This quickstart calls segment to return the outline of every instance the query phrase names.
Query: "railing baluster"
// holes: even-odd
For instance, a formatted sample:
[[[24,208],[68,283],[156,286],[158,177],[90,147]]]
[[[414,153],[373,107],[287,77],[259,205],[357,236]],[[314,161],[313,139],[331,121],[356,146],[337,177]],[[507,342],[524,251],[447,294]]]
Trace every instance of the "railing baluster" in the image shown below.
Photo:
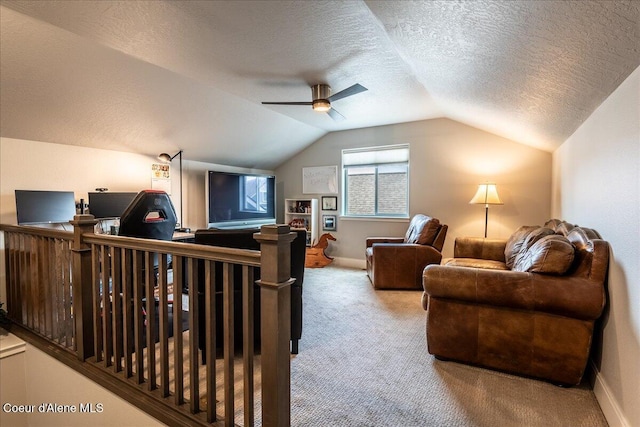
[[[103,330],[103,342],[104,364],[105,367],[110,367],[112,364],[112,317],[112,302],[113,298],[112,294],[111,277],[109,254],[110,250],[108,246],[103,246],[102,258],[101,262],[102,266],[102,308]]]
[[[243,314],[243,373],[244,397],[243,401],[244,415],[244,426],[253,427],[254,423],[254,341],[255,337],[254,330],[254,268],[246,265],[242,266],[242,286],[243,302],[242,306]]]
[[[39,294],[40,316],[40,321],[41,333],[46,337],[53,339],[53,336],[51,332],[52,322],[52,303],[53,299],[52,294],[52,278],[49,273],[49,255],[47,251],[47,239],[43,237],[39,237],[37,240],[37,245],[38,251],[37,255],[39,260],[38,265],[38,272],[42,290]]]
[[[136,358],[136,383],[141,385],[144,381],[144,349],[143,330],[144,326],[143,303],[143,288],[144,284],[143,267],[143,253],[137,250],[133,250],[132,258],[133,278],[133,301],[134,335]]]
[[[190,413],[195,414],[200,411],[199,392],[199,359],[198,355],[199,349],[199,305],[197,275],[197,264],[193,258],[188,258],[187,267],[189,294],[189,322],[190,328],[189,351],[190,383],[189,381],[190,391]]]
[[[63,269],[62,267],[63,278],[64,310],[66,347],[70,347],[74,346],[74,321],[72,311],[73,302],[72,299],[72,285],[71,274],[72,270],[71,259],[71,242],[66,240],[61,242],[62,248]]]
[[[234,426],[234,394],[234,314],[234,277],[233,264],[224,262],[223,265],[223,322],[224,350],[223,375],[225,387],[224,388],[225,426]]]
[[[112,307],[113,313],[112,317],[113,327],[112,337],[113,341],[113,362],[114,372],[120,372],[122,369],[123,346],[122,348],[123,330],[122,322],[123,316],[123,306],[125,303],[122,296],[121,271],[122,266],[121,263],[120,251],[113,246],[110,248],[111,268],[112,292]]]
[[[38,331],[38,307],[37,298],[38,294],[37,290],[38,282],[38,278],[36,274],[36,261],[35,240],[35,236],[30,236],[28,240],[28,264],[27,269],[29,277],[29,297],[30,305],[28,326],[33,330]]]
[[[161,396],[165,397],[169,396],[169,333],[168,328],[169,324],[168,319],[167,270],[167,265],[168,259],[167,254],[158,254],[158,283],[159,305],[159,336],[160,358],[160,376]],[[179,332],[174,331],[174,335]]]
[[[101,304],[102,299],[101,294],[101,281],[100,260],[104,253],[104,247],[101,245],[92,244],[92,267],[93,289],[92,293],[94,310],[94,354],[96,362],[101,362],[103,359],[102,315]]]
[[[211,423],[216,420],[216,402],[217,398],[216,389],[216,323],[216,303],[215,280],[215,263],[212,261],[204,261],[204,271],[205,323],[205,350],[207,370],[206,382],[207,392],[207,421]]]
[[[183,350],[182,321],[183,314],[182,309],[182,299],[184,274],[183,265],[183,256],[174,256],[173,261],[173,287],[174,297],[173,312],[174,344],[174,402],[177,406],[184,404],[184,383]],[[179,303],[175,302],[177,298]]]
[[[20,289],[20,282],[19,278],[20,274],[19,263],[19,255],[20,251],[19,244],[19,236],[15,233],[5,233],[5,241],[10,246],[6,248],[5,257],[8,257],[5,263],[7,267],[6,276],[7,280],[8,312],[9,317],[15,321],[22,321],[22,299]]]
[[[157,388],[156,372],[155,337],[156,329],[155,324],[156,311],[154,293],[154,254],[145,250],[144,257],[145,284],[146,286],[145,292],[146,304],[146,333],[147,355],[147,376],[148,390],[151,391]]]
[[[30,280],[29,263],[28,265],[29,256],[28,249],[29,251],[28,242],[29,236],[23,235],[20,242],[21,247],[20,265],[21,284],[22,304],[22,314],[23,318],[22,323],[28,326],[31,324],[30,319],[31,312],[30,308],[31,296],[29,278]]]
[[[62,298],[62,293],[64,289],[57,285],[62,282],[62,267],[60,263],[62,251],[58,250],[59,243],[58,239],[47,239],[47,257],[51,257],[51,254],[55,254],[53,260],[49,264],[49,273],[51,276],[51,303],[53,308],[51,315],[51,335],[58,344],[63,344],[64,332],[64,306]]]
[[[133,331],[133,327],[132,298],[131,300],[132,288],[131,251],[120,248],[122,268],[121,274],[122,292],[123,332],[123,346],[124,350],[123,361],[123,368],[126,378],[132,377],[132,358],[133,348],[132,350],[133,339],[132,335]]]

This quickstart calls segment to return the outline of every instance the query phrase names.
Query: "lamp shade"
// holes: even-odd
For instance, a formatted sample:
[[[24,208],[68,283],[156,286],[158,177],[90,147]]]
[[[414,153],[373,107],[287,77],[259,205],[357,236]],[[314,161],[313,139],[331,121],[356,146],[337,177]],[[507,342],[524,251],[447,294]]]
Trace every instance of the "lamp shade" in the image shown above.
[[[173,159],[179,156],[180,184],[180,221],[181,229],[184,228],[183,209],[183,193],[182,176],[183,172],[182,165],[182,155],[183,151],[179,150],[176,154],[172,156],[166,153],[162,153],[158,155],[157,159],[164,163],[172,163]]]
[[[497,192],[496,185],[491,183],[487,183],[485,184],[480,184],[476,193],[470,201],[469,203],[472,204],[499,205],[503,204]]]
[[[172,159],[172,158],[169,154],[165,153],[162,153],[158,155],[158,159],[163,162],[166,163],[170,163]]]

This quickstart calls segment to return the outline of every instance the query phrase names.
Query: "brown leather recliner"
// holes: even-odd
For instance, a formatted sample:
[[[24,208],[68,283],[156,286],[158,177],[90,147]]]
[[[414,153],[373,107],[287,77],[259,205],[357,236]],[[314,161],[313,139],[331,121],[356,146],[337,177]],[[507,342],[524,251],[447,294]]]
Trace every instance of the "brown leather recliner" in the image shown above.
[[[605,303],[604,284],[607,276],[609,246],[594,230],[552,220],[543,227],[521,227],[508,240],[465,238],[456,239],[453,259],[444,261],[442,265],[425,267],[423,281],[424,289],[423,306],[427,312],[427,340],[428,352],[442,359],[449,359],[527,376],[545,379],[558,384],[573,385],[580,383],[587,363],[595,320],[600,317]]]
[[[405,237],[370,237],[366,239],[366,251],[367,273],[369,278],[375,289],[417,289],[422,290],[422,273],[425,267],[430,264],[439,264],[442,258],[441,252],[449,226],[440,224],[439,220],[422,214],[417,214],[412,218],[407,231]]]

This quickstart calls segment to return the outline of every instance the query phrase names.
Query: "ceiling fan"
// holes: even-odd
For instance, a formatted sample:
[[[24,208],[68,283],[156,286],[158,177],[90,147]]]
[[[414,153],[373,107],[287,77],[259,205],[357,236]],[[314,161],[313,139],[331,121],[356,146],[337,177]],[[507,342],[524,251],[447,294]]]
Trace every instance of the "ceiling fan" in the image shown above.
[[[261,102],[265,105],[297,105],[312,106],[313,111],[325,112],[333,119],[337,121],[345,120],[345,117],[334,109],[330,103],[362,92],[368,89],[357,83],[341,91],[331,95],[331,87],[326,84],[317,84],[311,86],[312,96],[312,101],[308,102]]]

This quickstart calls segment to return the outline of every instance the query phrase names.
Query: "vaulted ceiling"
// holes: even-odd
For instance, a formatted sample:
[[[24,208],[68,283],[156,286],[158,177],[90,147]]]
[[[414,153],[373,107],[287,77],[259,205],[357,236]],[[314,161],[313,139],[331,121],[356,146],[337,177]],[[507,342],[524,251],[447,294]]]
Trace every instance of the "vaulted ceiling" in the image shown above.
[[[640,2],[631,0],[609,1],[138,1],[0,1],[0,133],[6,137],[112,149],[152,155],[184,149],[184,159],[246,167],[272,169],[328,132],[441,117],[450,118],[550,152],[563,142],[640,63]],[[311,84],[326,83],[336,92],[360,82],[368,91],[331,103],[346,119],[339,122],[306,106],[262,106],[261,101],[311,101]]]

